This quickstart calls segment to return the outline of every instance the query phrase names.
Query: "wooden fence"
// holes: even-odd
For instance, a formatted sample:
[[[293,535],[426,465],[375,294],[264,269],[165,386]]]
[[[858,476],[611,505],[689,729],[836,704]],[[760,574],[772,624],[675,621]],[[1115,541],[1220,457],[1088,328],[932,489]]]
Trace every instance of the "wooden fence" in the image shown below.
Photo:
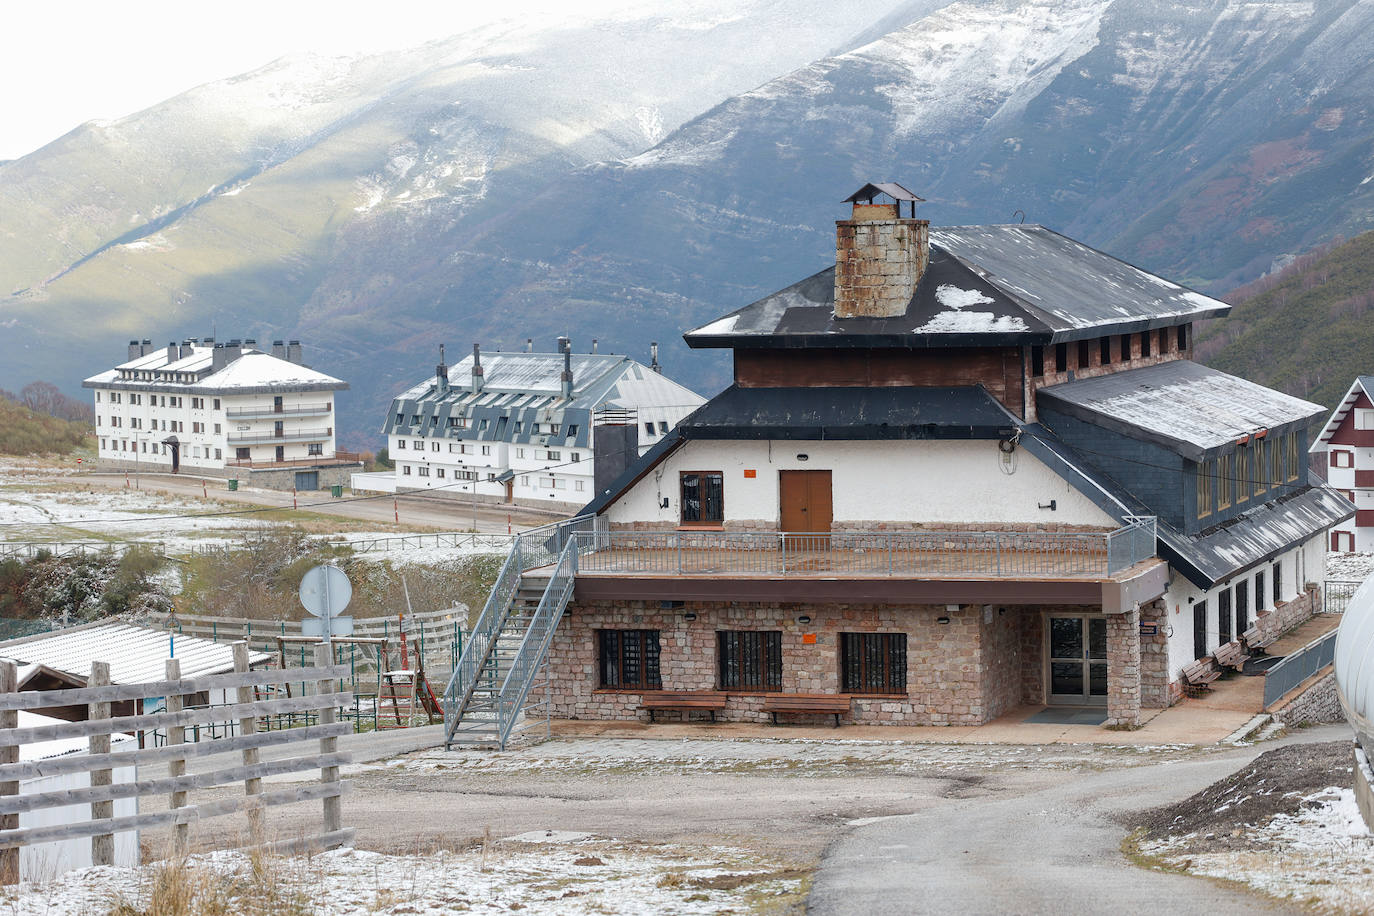
[[[174,854],[189,849],[189,826],[204,819],[242,812],[247,814],[249,845],[284,852],[333,847],[351,842],[353,831],[342,826],[341,797],[347,786],[338,770],[349,758],[337,749],[338,738],[351,731],[351,724],[338,721],[337,710],[351,701],[351,694],[335,690],[335,683],[349,674],[347,665],[331,665],[328,647],[317,647],[314,668],[249,671],[247,643],[234,644],[235,673],[182,679],[178,659],[168,659],[165,681],[110,686],[108,664],[95,662],[87,688],[17,692],[15,663],[0,660],[0,883],[13,884],[19,879],[20,846],[90,837],[93,864],[113,864],[114,834],[171,825]],[[266,808],[307,801],[323,802],[323,826],[318,835],[268,843],[263,816]],[[87,704],[90,719],[18,728],[18,710]],[[21,812],[90,804],[90,819],[66,824],[19,828]],[[90,753],[20,762],[20,748],[27,744],[87,737]],[[89,786],[22,795],[20,781],[59,774],[89,774]],[[184,743],[186,726],[237,717],[238,735],[211,742]],[[165,746],[111,752],[111,735],[135,733],[166,728],[170,738]],[[115,817],[111,808],[116,799],[168,796],[168,810]],[[166,697],[166,712],[111,717],[111,702]],[[280,731],[258,732],[259,717],[313,712],[317,723]],[[237,704],[189,709],[187,696],[214,689],[237,689]],[[260,749],[318,740],[318,753],[262,762]],[[257,692],[288,682],[311,681],[317,685],[313,695],[256,698]],[[319,770],[318,782],[265,791],[263,778]],[[238,763],[188,775],[187,760],[222,754],[241,754]],[[245,795],[192,803],[188,792],[243,783]],[[151,777],[141,770],[134,782],[112,783],[114,768],[167,765],[167,777]]]

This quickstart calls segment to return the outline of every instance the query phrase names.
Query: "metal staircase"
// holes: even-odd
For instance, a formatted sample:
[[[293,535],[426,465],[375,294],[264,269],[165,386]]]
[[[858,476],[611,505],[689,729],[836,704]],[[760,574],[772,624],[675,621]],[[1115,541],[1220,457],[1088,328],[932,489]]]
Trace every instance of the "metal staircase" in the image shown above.
[[[577,535],[594,530],[592,517],[580,517],[569,521],[524,532],[516,540],[444,692],[446,746],[493,746],[503,749],[517,725],[528,721],[526,701],[536,681],[554,633],[572,596],[579,552],[593,543],[591,539]]]

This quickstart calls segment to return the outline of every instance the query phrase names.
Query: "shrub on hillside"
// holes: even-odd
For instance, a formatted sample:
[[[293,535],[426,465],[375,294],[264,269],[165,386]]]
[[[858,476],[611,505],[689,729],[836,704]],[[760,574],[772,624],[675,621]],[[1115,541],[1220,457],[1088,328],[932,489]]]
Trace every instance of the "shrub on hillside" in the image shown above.
[[[89,422],[65,420],[37,412],[9,397],[0,397],[0,454],[19,455],[66,454],[87,444],[87,438],[94,434]]]

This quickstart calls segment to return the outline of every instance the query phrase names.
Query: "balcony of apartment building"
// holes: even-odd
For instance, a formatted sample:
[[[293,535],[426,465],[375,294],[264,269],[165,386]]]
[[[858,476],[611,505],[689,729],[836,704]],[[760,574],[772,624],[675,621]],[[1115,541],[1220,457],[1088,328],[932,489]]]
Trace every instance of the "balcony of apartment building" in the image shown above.
[[[230,432],[227,437],[228,446],[239,447],[257,445],[273,445],[309,442],[324,442],[333,437],[333,427],[306,429],[285,429],[279,420],[274,429],[253,429]]]
[[[1162,594],[1169,578],[1167,564],[1156,556],[1156,525],[1154,517],[1139,517],[1114,530],[1075,531],[997,530],[851,530],[820,532],[704,530],[599,530],[578,532],[577,597],[594,599],[885,602],[922,604],[967,603],[1100,606],[1104,612],[1122,612]]]
[[[247,406],[226,409],[226,417],[231,420],[240,419],[260,419],[278,417],[291,417],[324,416],[332,414],[332,402],[321,402],[310,404],[301,404],[286,406],[282,403]]]

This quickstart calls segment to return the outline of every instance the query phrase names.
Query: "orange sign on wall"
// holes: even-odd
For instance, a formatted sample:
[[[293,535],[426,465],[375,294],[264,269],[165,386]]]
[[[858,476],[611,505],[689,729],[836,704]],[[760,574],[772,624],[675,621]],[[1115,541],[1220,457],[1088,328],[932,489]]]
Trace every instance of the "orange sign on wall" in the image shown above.
[[[806,633],[802,635],[802,642],[807,645],[816,644],[817,640],[817,634],[813,633]]]
[[[745,469],[743,473],[745,478],[756,478],[757,474],[756,469]]]

